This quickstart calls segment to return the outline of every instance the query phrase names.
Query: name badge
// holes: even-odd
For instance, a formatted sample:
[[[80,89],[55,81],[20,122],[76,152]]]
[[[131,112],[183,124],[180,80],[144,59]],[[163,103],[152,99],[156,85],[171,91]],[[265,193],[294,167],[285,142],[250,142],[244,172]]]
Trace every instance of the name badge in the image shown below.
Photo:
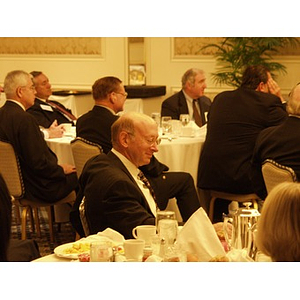
[[[53,112],[53,110],[51,106],[47,105],[40,104],[40,107],[44,110]]]

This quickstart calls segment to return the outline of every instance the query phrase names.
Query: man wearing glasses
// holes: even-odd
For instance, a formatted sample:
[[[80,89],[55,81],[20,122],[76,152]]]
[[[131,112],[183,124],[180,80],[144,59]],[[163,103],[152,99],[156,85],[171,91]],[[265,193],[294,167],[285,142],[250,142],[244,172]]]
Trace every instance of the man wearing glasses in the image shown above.
[[[76,135],[90,141],[101,145],[104,153],[108,153],[112,147],[111,127],[119,118],[117,113],[122,112],[127,95],[121,80],[115,77],[110,76],[98,79],[94,84],[92,88],[93,97],[95,101],[95,105],[92,110],[82,116],[77,120],[76,127]],[[158,205],[161,210],[165,209],[168,203],[169,199],[176,198],[178,207],[180,211],[183,221],[187,221],[190,216],[200,207],[197,191],[192,177],[189,173],[183,172],[166,172],[170,169],[159,161],[149,151],[150,158],[148,163],[143,165],[139,165],[139,169],[143,172],[149,181],[156,195]],[[160,141],[152,138],[144,138],[150,147],[156,146]],[[131,131],[127,134],[131,135]]]

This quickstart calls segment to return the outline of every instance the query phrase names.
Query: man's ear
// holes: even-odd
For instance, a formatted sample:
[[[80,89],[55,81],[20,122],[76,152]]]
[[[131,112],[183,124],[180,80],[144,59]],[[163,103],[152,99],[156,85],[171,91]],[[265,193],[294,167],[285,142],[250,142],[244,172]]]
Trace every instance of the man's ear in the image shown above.
[[[16,96],[17,94],[18,98],[21,98],[22,94],[22,87],[17,87],[16,92]]]
[[[262,82],[261,81],[257,87],[256,91],[265,92],[265,83]]]

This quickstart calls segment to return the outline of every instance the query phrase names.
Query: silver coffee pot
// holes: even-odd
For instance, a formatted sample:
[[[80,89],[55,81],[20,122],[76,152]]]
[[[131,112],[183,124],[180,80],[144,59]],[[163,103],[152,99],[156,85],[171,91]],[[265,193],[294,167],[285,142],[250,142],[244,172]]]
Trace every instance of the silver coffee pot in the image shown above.
[[[246,207],[237,208],[237,209],[224,217],[224,224],[223,222],[224,230],[224,234],[226,241],[229,245],[229,249],[246,249],[249,256],[254,259],[257,251],[254,238],[257,228],[257,222],[260,215],[257,209],[250,209],[251,202],[245,202],[242,204]],[[229,238],[228,231],[229,233],[231,229],[231,238]],[[232,226],[227,225],[231,224]]]

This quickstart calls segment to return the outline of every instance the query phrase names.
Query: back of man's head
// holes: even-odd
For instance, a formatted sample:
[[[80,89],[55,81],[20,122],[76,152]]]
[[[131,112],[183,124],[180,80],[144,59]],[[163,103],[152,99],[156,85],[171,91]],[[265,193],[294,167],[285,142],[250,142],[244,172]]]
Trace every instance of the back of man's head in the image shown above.
[[[16,91],[19,86],[25,86],[27,85],[28,77],[30,76],[27,72],[20,70],[16,70],[9,72],[6,76],[6,77],[4,81],[4,86],[3,88],[7,99],[8,98],[14,98],[15,94],[16,96]]]
[[[241,87],[252,89],[255,91],[261,82],[266,83],[267,83],[269,70],[266,66],[260,65],[255,65],[251,66],[248,66],[245,70],[243,74],[242,79]]]
[[[107,97],[110,93],[118,91],[118,89],[120,85],[122,82],[121,80],[115,77],[111,76],[106,76],[108,77],[99,78],[101,79],[96,80],[92,87],[92,91],[93,97],[95,101],[98,100],[106,99]]]

